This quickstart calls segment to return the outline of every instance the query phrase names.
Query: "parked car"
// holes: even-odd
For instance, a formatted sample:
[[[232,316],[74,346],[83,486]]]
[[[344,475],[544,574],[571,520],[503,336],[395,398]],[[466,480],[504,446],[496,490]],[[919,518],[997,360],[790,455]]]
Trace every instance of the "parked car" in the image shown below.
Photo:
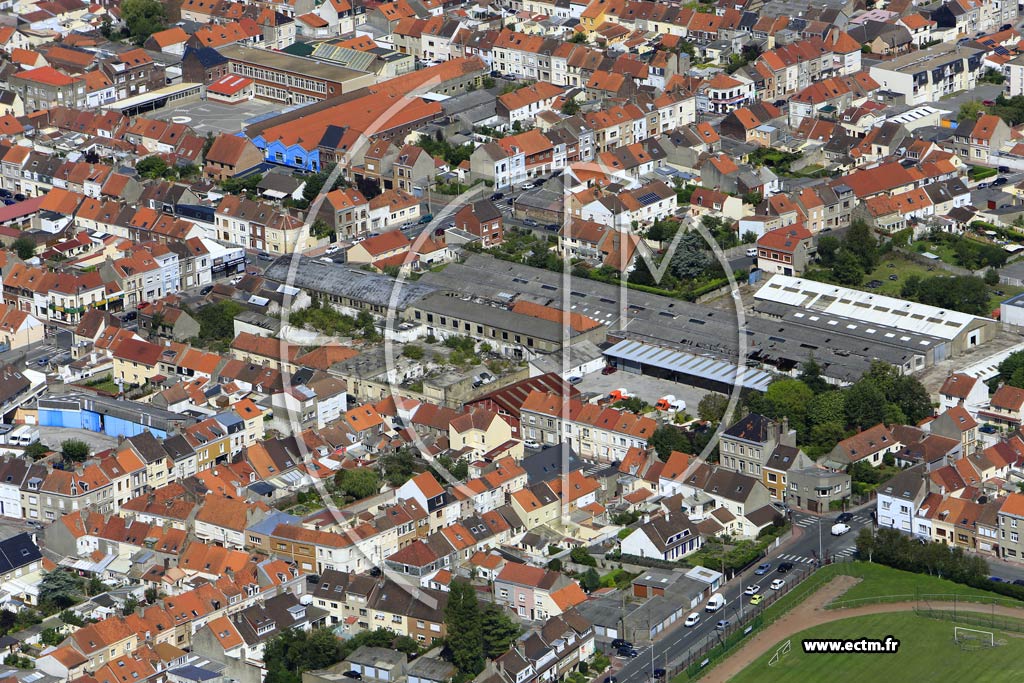
[[[6,189],[0,188],[0,198],[9,198],[13,196],[13,195],[11,191]]]
[[[567,381],[571,384],[575,385],[581,383],[583,380],[583,376],[574,375],[569,377]]]
[[[327,255],[331,255],[336,253],[340,250],[340,246],[336,244],[328,246],[324,253]]]
[[[494,192],[490,197],[491,200],[494,201],[500,200],[504,198],[504,196],[505,196],[503,192]]]
[[[243,276],[239,275],[237,275],[230,278],[229,283],[232,285],[236,285],[240,283],[243,278]]]
[[[529,218],[527,218],[523,220],[523,224],[530,227],[535,227],[539,226],[539,224],[536,220]]]
[[[661,679],[665,678],[666,674],[666,670],[663,668],[657,668],[653,670],[653,679]]]
[[[535,185],[535,184],[531,182],[527,182],[522,185],[520,189],[524,191],[526,191],[534,189]]]
[[[602,375],[609,375],[614,373],[618,370],[614,365],[607,365],[602,371]]]
[[[429,213],[419,218],[418,222],[420,225],[430,223],[433,219],[433,215]]]
[[[757,567],[755,571],[755,575],[763,575],[768,573],[772,567],[771,563],[762,563]]]
[[[847,523],[853,519],[853,514],[849,512],[842,512],[836,519],[836,523]]]
[[[730,620],[726,619],[722,619],[717,622],[716,626],[716,630],[723,631],[729,628],[730,624],[731,624]]]
[[[260,252],[257,256],[258,260],[270,261],[275,260],[273,256],[266,252]]]
[[[617,638],[611,641],[611,647],[615,649],[626,648],[633,648],[633,643],[621,638]]]
[[[137,318],[137,311],[132,310],[125,312],[122,316],[122,320],[130,322]]]
[[[18,203],[15,199],[6,198],[2,200],[4,205],[7,206],[11,206]]]
[[[204,296],[208,294],[212,291],[213,287],[212,285],[207,285],[200,289],[199,294]]]
[[[695,612],[689,614],[684,622],[684,627],[691,627],[695,626],[699,623],[700,617],[699,613]]]
[[[983,182],[978,184],[977,188],[980,189],[984,189],[989,187],[991,183],[985,182]]]
[[[987,578],[989,579],[988,580],[994,583],[1005,583],[1005,580],[1003,578],[996,576],[991,576]]]
[[[746,249],[746,256],[749,257],[756,257],[757,255],[757,248],[755,247],[750,247]]]
[[[979,431],[983,433],[989,434],[996,433],[999,429],[993,425],[989,424],[986,424],[979,427]]]
[[[763,601],[764,597],[762,594],[759,593],[752,596],[749,602],[752,605],[759,605]]]
[[[15,201],[20,202],[25,200],[26,196],[25,195],[20,193],[16,193],[13,197]]]
[[[540,449],[540,444],[536,440],[528,439],[523,442],[524,447],[528,449]]]
[[[785,581],[782,579],[774,579],[770,585],[770,589],[776,591],[782,589],[785,585]]]
[[[777,569],[777,573],[787,573],[792,570],[794,565],[790,562],[783,562],[778,565]]]
[[[982,100],[982,104],[985,106],[993,106],[995,105],[995,101],[990,99]]]
[[[344,676],[356,680],[362,680],[362,675],[360,672],[353,670],[349,670],[344,673]]]

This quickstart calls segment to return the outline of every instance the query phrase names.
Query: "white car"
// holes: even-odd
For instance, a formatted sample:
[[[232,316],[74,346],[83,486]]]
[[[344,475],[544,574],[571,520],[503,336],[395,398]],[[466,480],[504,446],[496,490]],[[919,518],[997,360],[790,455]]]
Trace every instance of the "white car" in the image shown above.
[[[239,275],[237,275],[230,278],[229,283],[232,285],[236,285],[240,283],[243,278],[243,276]]]
[[[782,589],[785,585],[785,581],[782,579],[774,579],[770,585],[770,589],[776,591]]]
[[[751,585],[746,588],[744,592],[747,595],[754,595],[760,592],[760,587],[757,585]]]
[[[341,250],[337,244],[329,246],[324,253],[328,255],[334,254]]]
[[[524,183],[521,187],[521,190],[525,191],[533,189],[536,186],[532,183],[530,182],[526,182],[528,183]]]
[[[530,449],[539,449],[541,446],[537,441],[530,439],[523,441],[524,447]]]
[[[684,622],[684,627],[691,627],[695,626],[699,623],[700,619],[700,615],[695,612],[689,614]]]

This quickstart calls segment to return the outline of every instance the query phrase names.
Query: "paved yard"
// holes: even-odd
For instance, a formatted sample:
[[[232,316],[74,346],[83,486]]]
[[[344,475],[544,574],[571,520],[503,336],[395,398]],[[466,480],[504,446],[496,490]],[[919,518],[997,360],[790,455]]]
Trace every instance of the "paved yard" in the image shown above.
[[[607,394],[615,389],[624,388],[641,399],[652,405],[661,397],[670,394],[686,402],[688,414],[695,415],[698,403],[709,391],[682,384],[649,376],[634,374],[620,370],[610,375],[603,375],[599,372],[587,375],[577,387],[584,394],[590,392]]]
[[[155,111],[146,115],[164,120],[174,120],[187,124],[199,134],[204,135],[209,132],[218,133],[238,133],[245,125],[247,120],[272,112],[280,112],[280,105],[256,99],[232,105],[204,100],[188,102]]]
[[[78,439],[86,442],[91,448],[93,453],[116,447],[117,439],[101,433],[97,433],[82,429],[41,426],[40,431],[40,441],[49,448],[59,451],[61,443],[68,439]]]

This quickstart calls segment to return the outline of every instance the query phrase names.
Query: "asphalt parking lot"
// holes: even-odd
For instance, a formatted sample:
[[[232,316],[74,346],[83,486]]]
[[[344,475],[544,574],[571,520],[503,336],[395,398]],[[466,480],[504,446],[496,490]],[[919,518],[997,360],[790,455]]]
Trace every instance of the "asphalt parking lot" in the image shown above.
[[[146,115],[163,120],[170,120],[180,117],[179,121],[189,126],[198,133],[238,133],[248,120],[268,113],[281,111],[281,105],[255,99],[231,105],[205,100],[187,102],[155,111]]]
[[[642,400],[652,405],[660,398],[670,394],[686,402],[686,412],[695,416],[699,401],[710,391],[650,376],[635,374],[619,370],[611,375],[604,375],[599,372],[587,375],[577,387],[584,394],[592,392],[606,394],[615,389],[624,388]]]

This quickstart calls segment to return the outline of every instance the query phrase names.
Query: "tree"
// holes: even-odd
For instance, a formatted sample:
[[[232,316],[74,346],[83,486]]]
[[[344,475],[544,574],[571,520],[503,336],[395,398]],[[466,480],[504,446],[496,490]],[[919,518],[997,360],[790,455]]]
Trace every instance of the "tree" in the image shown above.
[[[56,647],[64,640],[65,636],[56,629],[51,627],[43,630],[40,634],[41,641],[44,645]]]
[[[728,408],[729,398],[721,394],[713,393],[707,393],[701,400],[698,405],[698,417],[703,420],[706,420],[717,423],[722,421]]]
[[[646,286],[656,286],[659,284],[655,279],[646,259],[639,255],[635,261],[635,266],[628,276],[628,282],[635,284]]]
[[[122,607],[122,614],[126,616],[133,614],[140,603],[137,598],[133,595],[129,595]]]
[[[193,316],[200,325],[199,340],[203,342],[220,342],[227,343],[234,338],[234,318],[244,310],[243,306],[237,302],[226,299],[218,302],[207,304],[194,313]]]
[[[783,379],[772,382],[765,394],[764,400],[772,417],[788,417],[792,426],[799,432],[804,431],[808,406],[814,395],[810,388],[798,379]]]
[[[563,104],[560,111],[567,116],[573,116],[579,113],[580,109],[580,103],[574,98],[568,98]]]
[[[87,443],[78,439],[66,439],[61,444],[61,454],[65,462],[74,463],[84,462],[91,453],[91,449]]]
[[[957,121],[961,122],[969,120],[975,120],[985,113],[985,108],[983,104],[976,100],[970,100],[961,105],[957,114]]]
[[[267,672],[266,683],[301,683],[302,671],[326,668],[342,660],[345,656],[343,645],[329,629],[320,628],[307,632],[295,629],[290,629],[283,631],[269,640],[265,646],[264,663]],[[387,634],[381,640],[377,631],[361,633],[346,642],[346,646],[358,638],[360,643],[376,638],[375,643],[384,646],[390,646],[394,634]]]
[[[25,455],[34,460],[38,460],[51,452],[49,448],[40,442],[36,441],[27,447],[24,452]]]
[[[461,672],[473,677],[484,669],[484,644],[482,632],[482,620],[479,605],[475,591],[471,584],[461,579],[451,582],[445,613],[445,622],[447,629],[447,646],[452,661]]]
[[[854,286],[859,285],[863,280],[865,274],[861,262],[854,253],[847,249],[841,248],[838,253],[834,264],[832,268],[832,275],[834,280],[840,284]]]
[[[845,391],[845,410],[847,423],[858,430],[862,430],[884,421],[886,402],[885,396],[881,389],[870,379],[861,379]]]
[[[163,178],[168,172],[169,167],[164,159],[156,155],[152,155],[141,160],[136,163],[136,170],[143,178],[152,179],[156,179]]]
[[[807,422],[809,426],[820,425],[828,423],[837,423],[841,426],[845,424],[846,418],[845,405],[847,400],[843,391],[827,391],[813,397],[807,407]]]
[[[382,456],[378,459],[378,463],[381,468],[388,483],[395,487],[400,486],[410,479],[414,473],[415,460],[411,452],[406,448],[400,448],[393,453],[389,453]]]
[[[45,574],[40,582],[39,591],[39,604],[45,611],[52,612],[59,611],[70,607],[82,601],[85,597],[81,579],[76,575],[68,571],[57,569]]]
[[[376,471],[363,467],[358,469],[342,470],[340,479],[339,488],[344,494],[359,500],[378,494],[380,487],[380,480]]]
[[[589,594],[600,587],[600,576],[595,568],[591,567],[585,572],[581,578],[580,583],[583,589]]]
[[[596,567],[597,563],[596,559],[592,556],[584,546],[576,546],[570,552],[570,558],[572,562],[591,567]]]
[[[657,428],[653,433],[649,441],[649,445],[653,446],[661,460],[667,461],[673,451],[689,452],[692,448],[692,444],[683,429],[667,424]]]
[[[920,286],[922,279],[919,275],[910,275],[904,281],[901,287],[901,297],[905,299],[916,299],[920,290]]]
[[[820,262],[826,266],[830,266],[835,262],[838,251],[841,245],[840,240],[834,236],[830,235],[824,235],[819,238],[817,253]]]
[[[797,378],[808,386],[816,395],[830,390],[831,388],[822,375],[822,367],[811,357],[802,365],[800,374]]]
[[[509,650],[513,642],[521,633],[520,627],[494,603],[488,603],[483,610],[481,619],[484,655],[492,659],[497,658]]]
[[[696,279],[704,275],[711,264],[711,259],[707,249],[707,245],[702,236],[696,232],[687,232],[681,238],[671,259],[669,269],[676,277],[686,280]]]
[[[163,4],[157,0],[124,0],[121,5],[121,16],[128,30],[129,36],[138,45],[142,45],[151,34],[164,29],[165,10]]]
[[[145,599],[148,604],[154,604],[158,600],[160,596],[159,591],[155,588],[146,588],[144,595]]]
[[[843,246],[857,257],[863,270],[870,271],[878,265],[878,242],[867,223],[861,220],[854,220],[843,239]]]
[[[12,243],[11,247],[16,253],[20,259],[25,260],[32,258],[34,256],[36,248],[36,243],[31,237],[23,236],[18,238]]]

